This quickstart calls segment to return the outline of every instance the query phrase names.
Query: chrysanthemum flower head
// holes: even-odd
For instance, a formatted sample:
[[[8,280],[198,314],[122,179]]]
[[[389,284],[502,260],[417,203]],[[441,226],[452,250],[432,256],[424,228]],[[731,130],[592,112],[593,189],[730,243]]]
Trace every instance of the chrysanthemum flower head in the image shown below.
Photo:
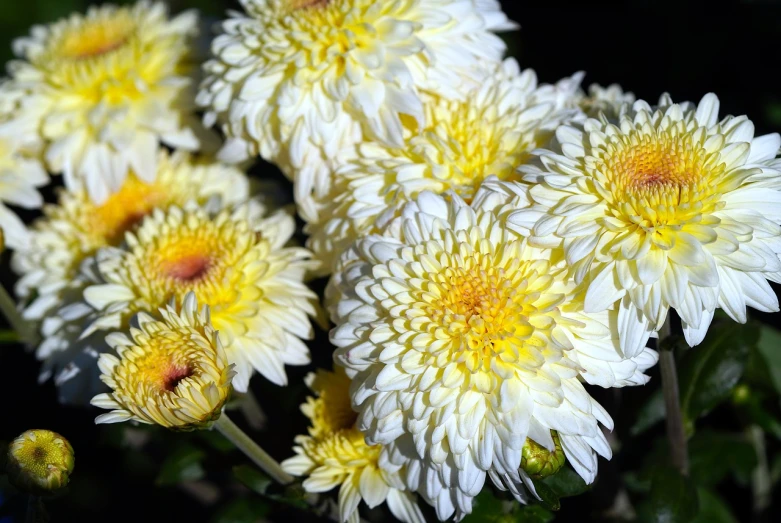
[[[565,119],[575,117],[579,112],[562,108],[568,97],[562,95],[556,85],[538,85],[534,71],[526,70],[521,74],[516,60],[508,59],[502,65],[488,68],[480,86],[470,90],[464,100],[455,101],[440,97],[428,97],[425,107],[425,125],[421,128],[413,121],[407,120],[404,146],[398,147],[376,142],[364,142],[354,147],[355,152],[334,175],[333,192],[317,204],[323,209],[322,220],[310,224],[307,229],[311,234],[310,247],[323,262],[323,270],[330,270],[336,257],[355,239],[373,230],[377,222],[384,222],[393,217],[404,204],[426,190],[438,193],[452,190],[468,201],[475,195],[483,180],[492,175],[504,180],[520,179],[517,168],[528,160],[532,150],[547,143],[556,127]]]
[[[615,313],[585,314],[560,252],[533,248],[506,225],[507,199],[504,194],[478,195],[470,207],[456,193],[445,198],[425,191],[379,234],[359,239],[341,258],[332,281],[337,299],[331,310],[336,327],[330,337],[338,348],[334,356],[354,380],[352,401],[359,414],[358,424],[370,444],[389,445],[393,463],[407,463],[407,485],[435,505],[440,519],[470,512],[473,497],[481,490],[487,473],[498,486],[507,486],[523,501],[523,483],[531,487],[528,475],[520,467],[526,437],[553,451],[553,431],[557,431],[565,455],[577,472],[590,483],[597,473],[596,453],[611,457],[599,424],[612,428],[611,419],[586,390],[583,382],[609,387],[646,383],[643,372],[657,360],[654,352],[644,347],[633,360],[624,355],[612,330]]]
[[[212,325],[219,331],[230,362],[235,364],[237,375],[233,385],[240,391],[245,391],[254,368],[275,384],[286,385],[285,364],[301,365],[309,362],[308,349],[301,339],[313,335],[308,315],[314,315],[316,297],[303,282],[305,273],[316,266],[305,249],[285,246],[295,230],[294,218],[282,211],[265,216],[265,209],[256,202],[252,202],[211,215],[203,208],[157,210],[143,222],[136,232],[126,235],[127,249],[102,249],[96,256],[97,283],[84,290],[85,301],[95,310],[85,336],[97,330],[123,328],[135,312],[159,308],[171,299],[182,299],[186,293],[193,291],[200,302],[210,307]]]
[[[6,204],[28,209],[33,209],[41,207],[44,199],[36,189],[48,183],[49,177],[38,159],[25,153],[19,139],[0,133],[0,228],[3,232],[4,242],[8,247],[15,249],[25,246],[28,241],[29,235],[27,228],[22,221]]]
[[[61,401],[68,403],[84,403],[94,396],[100,383],[95,360],[100,352],[107,349],[102,336],[95,336],[88,340],[78,340],[82,333],[84,317],[92,311],[83,302],[82,292],[89,280],[80,269],[101,247],[121,245],[126,232],[133,231],[153,209],[200,204],[217,207],[234,205],[247,199],[249,192],[247,177],[238,169],[180,152],[171,154],[159,152],[158,169],[154,182],[146,184],[131,172],[118,192],[113,194],[102,206],[95,204],[84,189],[65,189],[60,192],[58,204],[44,206],[44,216],[33,223],[24,246],[16,250],[12,259],[12,267],[20,277],[14,290],[25,306],[23,313],[25,319],[39,323],[42,339],[36,351],[37,357],[43,361],[40,378],[42,382],[53,376],[58,387]]]
[[[84,189],[60,191],[57,205],[45,205],[44,217],[33,223],[27,243],[15,255],[11,266],[21,276],[15,290],[20,299],[36,298],[26,306],[26,319],[40,319],[53,309],[64,304],[63,290],[70,288],[80,289],[84,283],[79,277],[79,268],[82,262],[102,247],[121,245],[126,232],[134,230],[152,210],[173,205],[184,206],[189,203],[205,204],[212,198],[217,198],[219,205],[230,206],[246,200],[249,195],[248,181],[245,175],[235,168],[179,152],[171,154],[161,151],[157,159],[157,172],[152,182],[145,182],[131,171],[119,190],[102,204],[95,204]]]
[[[75,463],[74,450],[69,441],[59,434],[48,430],[27,430],[12,441],[8,448],[7,463],[7,470],[11,483],[23,490],[35,495],[51,493],[66,486],[69,482]]]
[[[113,423],[131,420],[149,424],[157,424],[173,430],[185,431],[207,428],[220,417],[231,390],[232,367],[228,362],[218,334],[211,325],[207,306],[199,309],[194,293],[187,293],[179,310],[173,304],[159,310],[160,318],[155,318],[142,311],[136,318],[137,327],[130,327],[129,334],[118,332],[107,335],[107,342],[117,354],[102,354],[98,362],[103,381],[111,388],[111,392],[98,395],[92,401],[92,405],[112,411],[96,418],[96,423]]]
[[[225,157],[237,160],[256,155],[280,164],[289,175],[295,173],[297,192],[304,216],[315,211],[308,199],[312,192],[322,197],[330,186],[329,169],[317,167],[333,157],[338,148],[360,140],[364,133],[400,147],[403,143],[402,114],[423,122],[424,116],[421,94],[422,89],[449,98],[460,97],[459,86],[470,80],[480,62],[498,62],[506,46],[491,31],[513,28],[495,0],[416,0],[401,2],[377,2],[370,0],[293,1],[289,0],[241,0],[246,13],[237,14],[223,23],[224,34],[215,39],[212,48],[215,58],[204,66],[207,76],[196,100],[208,108],[207,124],[220,120],[229,139],[224,151]]]
[[[339,519],[343,522],[355,522],[359,520],[358,507],[362,499],[371,508],[387,501],[389,507],[396,518],[407,523],[425,522],[423,516],[410,493],[406,492],[398,468],[383,470],[384,456],[380,445],[368,446],[363,435],[355,426],[357,415],[352,409],[349,392],[350,382],[343,369],[338,369],[334,372],[319,370],[306,376],[306,384],[317,396],[308,398],[301,410],[310,420],[309,434],[296,437],[295,456],[283,462],[282,466],[286,472],[298,476],[306,476],[302,486],[309,492],[327,492],[339,486]]]
[[[169,20],[164,4],[142,0],[130,7],[107,5],[91,8],[86,15],[75,14],[48,26],[36,26],[28,37],[18,39],[13,46],[18,59],[10,64],[8,90],[18,94],[11,118],[1,126],[10,132],[28,134],[32,128],[39,136],[50,171],[64,174],[68,187],[85,187],[95,203],[103,203],[110,194],[120,189],[129,169],[146,182],[154,181],[159,144],[193,150],[201,143],[195,132],[200,127],[189,100],[191,85],[187,60],[191,38],[196,30],[196,17],[191,11]]]
[[[718,119],[719,101],[710,93],[697,106],[673,103],[668,96],[663,96],[657,109],[640,100],[625,110],[615,126],[604,118],[559,128],[555,148],[539,153],[539,164],[523,167],[525,185],[514,187],[534,203],[531,207],[519,210],[508,220],[535,245],[562,246],[576,282],[585,284],[585,309],[594,312],[604,310],[619,302],[619,326],[622,339],[631,340],[640,332],[658,330],[672,306],[682,319],[687,341],[694,346],[703,339],[716,308],[721,306],[734,320],[745,323],[747,305],[762,311],[778,311],[778,301],[767,280],[781,282],[781,172],[773,161],[781,145],[779,134],[754,137],[754,125],[744,116]]]

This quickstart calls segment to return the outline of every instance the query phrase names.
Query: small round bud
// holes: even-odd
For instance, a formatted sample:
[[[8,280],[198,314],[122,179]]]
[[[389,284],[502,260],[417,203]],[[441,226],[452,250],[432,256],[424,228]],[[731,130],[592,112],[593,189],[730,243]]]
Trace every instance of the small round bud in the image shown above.
[[[522,450],[521,468],[533,479],[541,479],[551,476],[560,470],[566,461],[565,455],[562,449],[559,437],[557,431],[551,431],[555,447],[552,452],[528,438]]]
[[[8,447],[7,468],[9,479],[13,485],[22,490],[36,494],[43,494],[55,491],[67,485],[74,466],[74,450],[68,441],[57,433],[46,430],[29,430],[17,437]]]

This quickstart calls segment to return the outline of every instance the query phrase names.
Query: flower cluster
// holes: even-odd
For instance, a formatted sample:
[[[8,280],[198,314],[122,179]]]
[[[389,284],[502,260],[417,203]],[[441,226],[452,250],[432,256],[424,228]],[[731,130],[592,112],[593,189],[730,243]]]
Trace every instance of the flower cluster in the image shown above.
[[[136,422],[178,431],[217,429],[277,481],[319,494],[338,488],[338,521],[357,523],[361,502],[371,509],[386,503],[395,518],[408,523],[425,522],[423,499],[441,520],[468,516],[487,481],[524,504],[538,498],[538,482],[568,466],[589,484],[598,476],[598,455],[609,460],[614,450],[605,435],[615,424],[592,391],[645,385],[659,354],[647,346],[676,312],[688,345],[702,343],[717,309],[745,324],[748,306],[767,313],[780,310],[771,282],[781,283],[781,143],[779,134],[757,136],[747,116],[719,117],[719,99],[710,93],[697,104],[673,102],[665,93],[654,106],[615,85],[582,87],[583,72],[546,84],[508,57],[498,32],[516,29],[495,0],[242,0],[213,41],[200,86],[195,84],[197,18],[192,11],[170,17],[164,4],[141,0],[129,7],[104,5],[33,30],[15,42],[7,80],[0,82],[0,250],[11,249],[18,307],[3,293],[0,306],[20,336],[42,362],[41,382],[54,377],[61,401],[106,409],[96,423]],[[254,373],[279,387],[288,386],[287,365],[308,366],[312,350],[337,366],[309,373],[304,381],[313,394],[300,408],[310,425],[293,446],[294,456],[279,464],[227,418],[233,392],[249,396]],[[9,451],[16,482],[32,492],[63,487],[73,467],[72,448],[56,433],[34,431],[17,439]],[[258,157],[274,163],[292,183],[293,206],[253,183],[242,168]],[[328,315],[332,348],[310,345]],[[321,297],[306,282],[317,275],[330,278]],[[19,209],[42,215],[26,224]],[[304,222],[299,231],[292,207]]]

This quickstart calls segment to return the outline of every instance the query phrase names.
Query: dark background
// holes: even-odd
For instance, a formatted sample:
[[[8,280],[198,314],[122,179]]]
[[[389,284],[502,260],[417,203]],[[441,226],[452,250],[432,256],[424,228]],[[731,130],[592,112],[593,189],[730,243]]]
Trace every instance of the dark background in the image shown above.
[[[781,129],[781,87],[777,81],[781,43],[781,5],[778,1],[686,2],[661,1],[603,2],[567,1],[526,2],[507,0],[502,3],[507,14],[522,25],[521,31],[508,36],[511,54],[518,58],[523,68],[534,68],[542,82],[553,82],[578,70],[587,71],[586,83],[617,84],[654,103],[662,92],[670,92],[676,101],[698,101],[706,92],[717,92],[722,102],[722,114],[749,114],[760,134]],[[37,386],[37,361],[16,345],[0,345],[0,440],[8,440],[29,428],[48,428],[62,433],[72,442],[77,454],[75,474],[68,495],[48,503],[54,521],[212,521],[241,491],[238,486],[225,489],[215,497],[212,485],[231,484],[230,465],[243,462],[240,456],[225,450],[219,437],[208,435],[181,436],[158,431],[141,431],[139,438],[152,437],[142,453],[128,445],[123,427],[96,427],[91,423],[97,411],[58,406],[53,385]],[[267,431],[253,434],[276,458],[288,458],[293,435],[304,431],[304,421],[296,408],[306,394],[300,379],[310,368],[287,367],[292,386],[281,390],[256,377],[252,387],[272,420]],[[11,40],[26,33],[33,23],[48,23],[75,10],[84,10],[88,2],[77,0],[4,0],[0,9],[0,62],[11,57]],[[591,494],[566,500],[556,521],[597,519],[612,502],[618,472],[641,461],[648,440],[635,440],[609,463],[600,459],[600,478]],[[175,448],[203,449],[209,456],[200,466],[207,478],[184,487],[165,486],[159,475],[160,465]],[[594,393],[618,422],[615,433],[620,440],[629,437],[621,420],[633,420],[634,409],[649,393],[645,390],[599,391]],[[238,3],[215,0],[169,1],[175,10],[195,6],[216,22],[226,9],[238,7]],[[750,492],[724,487],[723,492],[736,515],[749,513]],[[325,333],[312,344],[314,363],[329,366],[330,352]],[[12,283],[5,253],[0,270],[0,279],[8,289]],[[261,514],[267,508],[250,504],[246,508]],[[301,513],[291,512],[285,518],[299,521]],[[259,174],[272,174],[263,167],[254,170]]]

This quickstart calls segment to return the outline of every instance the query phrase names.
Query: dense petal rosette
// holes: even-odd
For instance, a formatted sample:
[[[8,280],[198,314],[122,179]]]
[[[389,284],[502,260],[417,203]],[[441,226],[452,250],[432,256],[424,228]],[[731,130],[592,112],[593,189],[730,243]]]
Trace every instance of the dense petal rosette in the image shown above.
[[[317,396],[308,398],[301,410],[310,420],[309,434],[296,437],[295,456],[283,462],[282,466],[288,473],[298,476],[306,476],[302,486],[309,492],[326,492],[339,486],[339,521],[353,523],[359,521],[358,506],[362,500],[372,509],[385,501],[397,519],[406,523],[423,523],[425,520],[413,497],[405,488],[400,467],[392,467],[390,472],[382,467],[387,460],[380,445],[368,446],[363,435],[355,426],[357,415],[352,409],[349,392],[350,381],[342,369],[338,368],[335,372],[321,370],[306,377],[306,384]]]
[[[160,309],[158,319],[142,311],[135,319],[138,327],[130,327],[128,334],[116,331],[105,338],[115,353],[101,355],[98,364],[102,374],[101,378],[112,391],[92,398],[92,405],[112,411],[96,418],[96,423],[113,423],[132,420],[143,423],[160,425],[173,430],[186,431],[209,427],[222,413],[222,409],[230,394],[233,372],[217,333],[210,323],[208,307],[199,308],[194,293],[188,293],[179,309],[172,305]]]
[[[471,207],[453,192],[445,198],[425,191],[379,234],[357,240],[341,258],[331,284],[333,329],[330,340],[338,347],[335,357],[353,379],[352,401],[359,413],[358,424],[370,444],[388,444],[394,463],[406,463],[408,484],[436,506],[440,518],[471,512],[472,498],[481,490],[487,473],[498,485],[510,487],[521,500],[525,499],[522,486],[529,476],[519,469],[526,437],[551,450],[555,447],[551,430],[557,431],[565,454],[575,469],[590,483],[596,475],[596,453],[611,457],[599,424],[612,428],[611,419],[586,390],[583,382],[611,387],[647,382],[643,372],[656,361],[656,353],[644,347],[634,359],[625,358],[611,327],[617,319],[614,311],[586,314],[559,250],[543,250],[528,246],[525,239],[506,226],[507,201],[503,194],[478,195]]]
[[[659,329],[671,306],[680,314],[688,342],[694,346],[703,339],[717,307],[722,307],[734,320],[745,323],[747,305],[766,312],[778,310],[778,300],[767,280],[781,282],[781,172],[776,158],[781,142],[778,134],[755,137],[753,124],[746,116],[718,118],[719,100],[711,93],[698,104],[675,104],[665,95],[656,109],[641,101],[627,107],[615,125],[604,118],[560,127],[553,149],[539,152],[539,163],[522,167],[525,184],[512,187],[533,204],[514,213],[508,221],[535,246],[562,246],[576,282],[586,285],[585,310],[597,312],[620,304],[619,326],[622,339],[629,340],[639,332]]]
[[[43,147],[42,152],[51,171],[64,174],[66,183],[71,188],[84,187],[98,205],[120,188],[131,167],[140,179],[150,183],[155,178],[157,153],[161,143],[194,151],[201,143],[195,131],[202,132],[202,127],[194,115],[188,61],[191,39],[197,30],[195,13],[187,12],[173,19],[168,19],[165,4],[143,0],[130,7],[104,6],[91,8],[86,15],[75,14],[48,26],[36,26],[28,37],[18,39],[13,45],[17,60],[9,65],[10,80],[6,86],[14,101],[9,120],[0,125],[1,130],[29,138],[34,135]]]
[[[294,231],[294,221],[290,215],[282,211],[265,216],[265,209],[254,201],[231,210],[224,210],[212,216],[202,208],[185,210],[173,206],[166,212],[157,210],[143,222],[137,231],[126,235],[127,249],[106,248],[99,251],[95,259],[96,283],[84,289],[84,299],[92,310],[84,337],[98,330],[123,328],[135,312],[158,308],[172,299],[181,300],[186,293],[193,291],[200,302],[210,307],[212,324],[220,333],[229,361],[236,366],[235,389],[245,391],[254,369],[279,386],[287,384],[284,364],[301,365],[309,363],[309,350],[302,340],[312,337],[312,327],[308,316],[315,315],[316,297],[303,282],[305,273],[316,266],[305,249],[285,246]]]
[[[508,59],[500,66],[486,67],[484,79],[479,86],[469,90],[464,100],[455,101],[440,97],[428,97],[425,104],[425,125],[421,128],[413,121],[407,121],[405,140],[401,147],[370,141],[363,142],[341,153],[341,167],[333,174],[332,191],[317,203],[323,219],[309,223],[307,231],[311,234],[309,246],[323,263],[323,270],[331,270],[335,260],[350,243],[396,215],[403,205],[424,190],[441,193],[452,189],[468,201],[474,196],[483,180],[492,174],[506,180],[520,179],[516,169],[530,158],[532,150],[547,144],[555,129],[562,121],[579,116],[580,112],[564,108],[574,97],[577,81],[566,80],[557,85],[539,85],[534,71],[526,70],[521,74],[516,60]],[[564,86],[572,86],[572,92],[564,93]]]
[[[222,25],[224,33],[215,39],[212,48],[215,58],[204,65],[207,76],[196,100],[208,108],[207,123],[220,122],[229,139],[223,151],[225,158],[237,160],[256,155],[277,163],[296,183],[296,194],[302,215],[311,220],[317,213],[310,198],[327,196],[332,160],[338,149],[360,141],[365,133],[400,147],[403,143],[402,116],[424,121],[423,90],[452,99],[463,95],[459,86],[476,80],[474,71],[481,62],[499,63],[506,46],[491,31],[513,28],[495,0],[406,0],[399,2],[376,2],[372,0],[241,0],[245,13],[236,13]]]

